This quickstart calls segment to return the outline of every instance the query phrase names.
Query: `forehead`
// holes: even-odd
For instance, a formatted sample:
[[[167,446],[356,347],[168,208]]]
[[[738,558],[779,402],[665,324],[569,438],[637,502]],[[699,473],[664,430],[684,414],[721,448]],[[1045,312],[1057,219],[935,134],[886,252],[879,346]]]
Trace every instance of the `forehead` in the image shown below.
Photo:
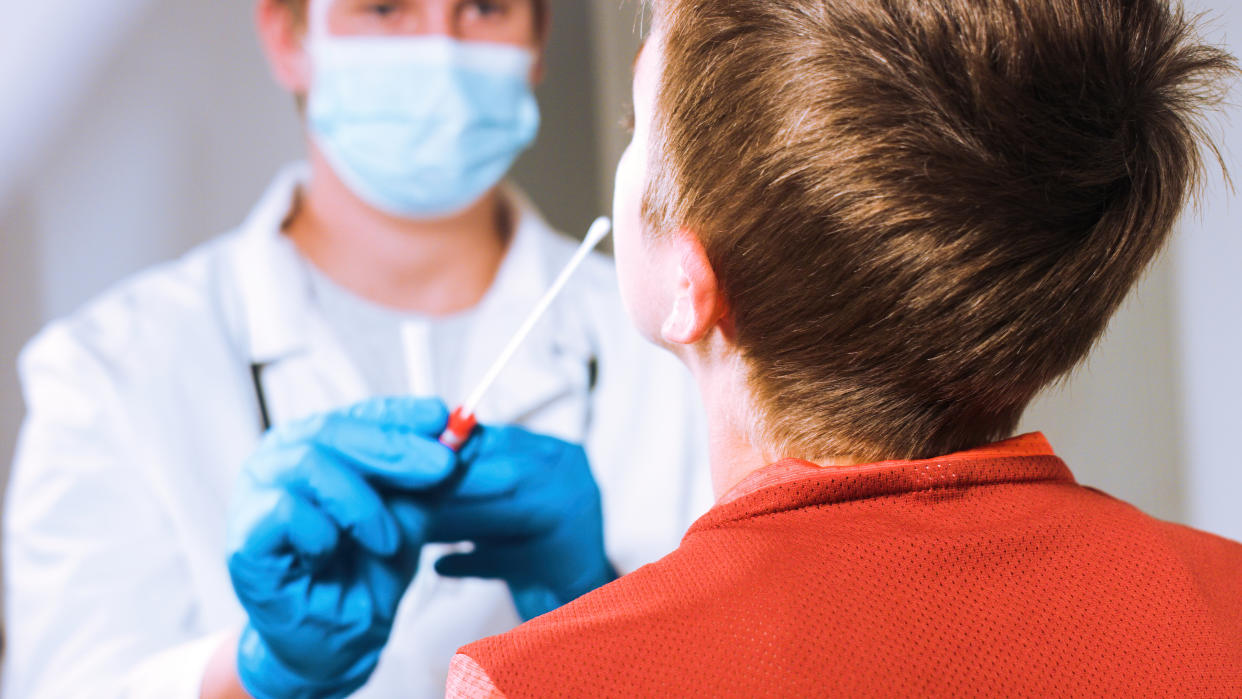
[[[634,74],[635,90],[640,91],[647,90],[653,87],[658,75],[662,61],[663,36],[660,32],[653,30],[651,34],[645,39],[636,57],[633,70]]]

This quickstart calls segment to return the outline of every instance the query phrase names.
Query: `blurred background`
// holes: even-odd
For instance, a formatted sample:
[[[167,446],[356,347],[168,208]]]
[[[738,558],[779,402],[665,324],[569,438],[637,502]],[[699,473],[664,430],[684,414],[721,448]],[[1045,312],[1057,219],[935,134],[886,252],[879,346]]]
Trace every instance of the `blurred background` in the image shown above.
[[[56,2],[0,1],[0,266],[0,479],[5,480],[23,410],[14,364],[22,344],[49,320],[63,316],[126,275],[181,254],[197,243],[239,224],[277,169],[300,153],[302,136],[293,103],[269,78],[254,36],[251,2],[186,0],[63,0]],[[1187,215],[1173,244],[1145,277],[1088,363],[1031,407],[1024,428],[1044,430],[1079,479],[1160,516],[1242,540],[1242,199],[1228,191],[1218,169],[1213,169],[1200,210]],[[619,0],[555,0],[548,79],[539,92],[545,119],[538,146],[518,165],[517,178],[558,228],[579,234],[596,214],[610,211],[613,167],[627,139],[617,124],[629,99],[630,66],[638,44],[638,3]],[[1192,10],[1212,12],[1211,36],[1242,56],[1242,4],[1234,0],[1188,0]],[[1226,117],[1214,122],[1231,170],[1242,183],[1242,90],[1238,86]]]

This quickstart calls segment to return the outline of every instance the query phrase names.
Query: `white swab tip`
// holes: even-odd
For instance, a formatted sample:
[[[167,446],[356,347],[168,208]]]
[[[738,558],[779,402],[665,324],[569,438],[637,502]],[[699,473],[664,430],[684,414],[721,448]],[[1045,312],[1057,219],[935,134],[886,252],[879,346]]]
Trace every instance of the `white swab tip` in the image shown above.
[[[611,219],[605,216],[601,216],[594,221],[589,228],[585,240],[589,246],[593,246],[598,243],[612,231],[612,223]]]

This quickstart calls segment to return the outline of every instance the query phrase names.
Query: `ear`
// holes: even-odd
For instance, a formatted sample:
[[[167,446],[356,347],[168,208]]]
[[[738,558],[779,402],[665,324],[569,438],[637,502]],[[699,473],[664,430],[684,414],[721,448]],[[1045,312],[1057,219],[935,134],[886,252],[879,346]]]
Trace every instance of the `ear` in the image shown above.
[[[256,11],[256,20],[260,41],[274,78],[284,89],[297,96],[305,95],[310,86],[311,66],[304,44],[306,25],[296,17],[288,5],[277,0],[258,0]]]
[[[704,248],[696,235],[689,231],[679,231],[668,243],[674,247],[677,264],[675,272],[677,276],[672,306],[667,315],[661,329],[661,337],[668,343],[686,345],[694,344],[704,339],[716,326],[728,330],[723,326],[727,321],[727,307],[721,290]]]

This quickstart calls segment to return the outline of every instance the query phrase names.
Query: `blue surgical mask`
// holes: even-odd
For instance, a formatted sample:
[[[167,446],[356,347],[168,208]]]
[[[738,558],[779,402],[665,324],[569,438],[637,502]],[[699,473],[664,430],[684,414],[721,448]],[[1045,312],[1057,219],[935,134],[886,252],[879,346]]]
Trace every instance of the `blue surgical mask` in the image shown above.
[[[341,180],[361,199],[388,214],[411,219],[441,218],[460,212],[476,202],[502,179],[520,153],[533,142],[541,119],[529,80],[535,58],[532,50],[504,44],[459,41],[443,36],[337,37],[322,35],[313,37],[309,45],[314,77],[308,98],[308,121],[310,134]]]

